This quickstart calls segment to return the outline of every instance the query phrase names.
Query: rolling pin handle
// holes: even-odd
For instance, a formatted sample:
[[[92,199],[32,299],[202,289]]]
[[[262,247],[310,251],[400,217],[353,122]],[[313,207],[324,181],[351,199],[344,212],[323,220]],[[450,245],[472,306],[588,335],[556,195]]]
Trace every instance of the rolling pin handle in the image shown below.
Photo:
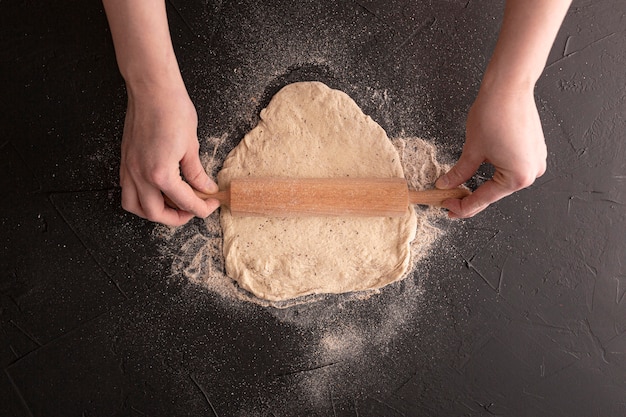
[[[194,193],[200,198],[204,200],[211,199],[217,199],[220,203],[221,206],[230,204],[230,194],[228,189],[218,191],[217,193],[211,194],[204,193],[194,189]],[[166,204],[170,207],[177,210],[180,209],[168,196],[164,194],[163,196]]]

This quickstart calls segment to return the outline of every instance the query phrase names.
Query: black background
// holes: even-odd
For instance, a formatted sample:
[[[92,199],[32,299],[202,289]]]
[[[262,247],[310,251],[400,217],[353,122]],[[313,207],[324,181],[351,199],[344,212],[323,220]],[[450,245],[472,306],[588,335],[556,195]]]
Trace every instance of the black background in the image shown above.
[[[448,233],[412,276],[364,302],[335,296],[307,306],[279,310],[226,300],[172,273],[172,264],[187,256],[177,243],[204,230],[200,219],[171,233],[120,210],[118,179],[120,141],[126,98],[102,6],[98,1],[0,1],[1,124],[0,149],[0,278],[0,416],[460,416],[626,416],[626,200],[625,127],[626,3],[616,0],[574,2],[557,39],[536,92],[549,150],[548,171],[535,185],[504,200],[471,220],[441,223]],[[418,136],[435,142],[446,160],[455,160],[462,147],[465,114],[474,97],[498,34],[502,2],[456,1],[167,1],[174,44],[186,84],[198,110],[202,152],[214,152],[207,137],[225,137],[217,156],[221,159],[256,123],[259,112],[279,88],[293,81],[318,80],[346,92],[393,137]],[[323,350],[328,339],[351,342],[345,350]]]

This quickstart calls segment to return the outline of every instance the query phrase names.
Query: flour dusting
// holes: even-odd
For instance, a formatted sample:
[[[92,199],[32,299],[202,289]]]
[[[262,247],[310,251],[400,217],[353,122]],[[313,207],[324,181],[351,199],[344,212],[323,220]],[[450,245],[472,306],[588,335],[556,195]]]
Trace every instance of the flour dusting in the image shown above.
[[[179,247],[173,267],[173,273],[181,273],[192,282],[224,297],[248,301],[267,306],[285,308],[304,303],[318,301],[328,297],[324,295],[311,295],[293,300],[274,302],[262,300],[239,288],[234,281],[225,274],[222,250],[222,233],[219,221],[219,216],[217,212],[204,219],[205,230],[190,237]],[[447,166],[438,162],[435,145],[418,138],[399,138],[392,141],[400,156],[406,179],[411,188],[420,190],[432,187],[435,180],[446,171]],[[446,214],[439,208],[416,206],[418,224],[416,236],[411,245],[412,265],[405,277],[410,275],[416,264],[427,256],[432,245],[444,232],[436,225]],[[221,161],[217,161],[215,156],[219,148],[224,142],[224,138],[211,137],[206,140],[213,145],[213,153],[203,155],[202,159],[209,174],[214,174],[221,165]],[[379,293],[379,289],[353,293],[350,298],[361,299]]]
[[[443,210],[431,207],[416,206],[418,222],[416,237],[412,244],[412,266],[404,278],[381,289],[333,295],[313,295],[283,302],[271,302],[257,298],[240,288],[225,273],[222,245],[222,234],[218,211],[204,220],[196,219],[185,227],[177,228],[157,226],[154,233],[165,242],[162,248],[163,255],[173,258],[172,275],[219,296],[225,308],[241,311],[245,314],[256,314],[257,308],[265,308],[280,322],[297,328],[314,340],[303,347],[302,369],[284,377],[289,380],[292,392],[302,403],[288,406],[300,410],[307,407],[316,409],[342,396],[352,396],[356,402],[365,386],[380,384],[380,375],[401,374],[407,369],[391,369],[398,364],[383,363],[384,369],[374,367],[367,358],[373,356],[393,356],[397,341],[404,339],[412,324],[420,314],[424,293],[422,282],[428,272],[426,261],[431,251],[445,234],[445,228],[451,224]],[[399,154],[407,181],[412,189],[430,189],[437,178],[447,170],[448,166],[439,162],[436,146],[427,141],[413,137],[391,139]],[[223,163],[215,156],[222,154],[223,136],[204,139],[214,150],[201,157],[209,174],[214,176]],[[349,378],[359,378],[359,384],[352,383]]]

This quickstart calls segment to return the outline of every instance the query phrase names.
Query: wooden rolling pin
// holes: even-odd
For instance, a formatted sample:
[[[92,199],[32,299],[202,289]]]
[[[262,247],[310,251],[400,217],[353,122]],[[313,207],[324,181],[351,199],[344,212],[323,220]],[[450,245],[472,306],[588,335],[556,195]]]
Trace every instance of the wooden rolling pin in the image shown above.
[[[197,195],[204,199],[218,199],[222,205],[228,206],[233,216],[265,216],[269,217],[320,216],[398,217],[405,215],[409,204],[432,205],[439,206],[444,200],[452,198],[462,198],[470,194],[469,190],[462,188],[443,190],[434,189],[422,191],[409,190],[406,181],[400,178],[302,178],[246,177],[232,180],[228,189],[212,194],[207,194],[196,191]],[[169,205],[175,207],[170,200],[166,199]]]

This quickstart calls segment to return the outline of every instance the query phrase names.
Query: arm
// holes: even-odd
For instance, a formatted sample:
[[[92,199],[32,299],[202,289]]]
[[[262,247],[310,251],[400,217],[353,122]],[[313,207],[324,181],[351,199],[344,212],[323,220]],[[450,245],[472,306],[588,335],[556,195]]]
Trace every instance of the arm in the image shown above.
[[[438,188],[452,188],[464,183],[476,172],[481,163],[489,162],[496,168],[493,178],[482,185],[471,195],[461,200],[447,200],[443,206],[449,210],[450,217],[459,218],[471,217],[486,208],[489,204],[530,185],[545,172],[547,151],[533,92],[534,86],[543,71],[548,55],[571,0],[507,0],[501,30],[495,50],[483,78],[478,95],[468,114],[466,129],[466,139],[462,154],[457,164],[435,183]]]
[[[170,225],[182,225],[195,216],[206,217],[218,207],[219,201],[210,199],[205,202],[194,194],[192,187],[206,193],[217,192],[217,186],[207,175],[199,159],[199,146],[197,136],[197,117],[195,108],[188,95],[177,63],[169,32],[164,0],[103,0],[111,30],[120,71],[125,80],[128,94],[128,105],[122,141],[120,184],[122,188],[122,205],[126,210],[150,220]],[[167,195],[181,210],[174,210],[165,204],[163,194]]]

